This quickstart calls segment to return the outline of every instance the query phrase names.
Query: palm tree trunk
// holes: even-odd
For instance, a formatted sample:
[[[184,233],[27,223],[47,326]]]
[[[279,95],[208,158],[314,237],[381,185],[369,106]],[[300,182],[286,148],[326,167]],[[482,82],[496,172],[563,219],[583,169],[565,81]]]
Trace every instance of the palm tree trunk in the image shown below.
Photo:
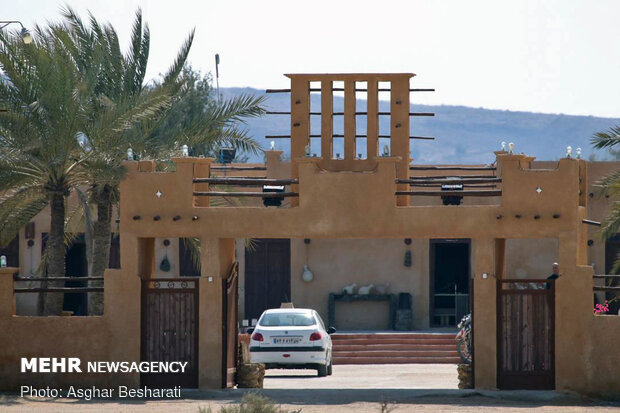
[[[96,277],[103,277],[106,269],[109,265],[110,246],[111,238],[111,226],[112,206],[111,201],[112,187],[105,185],[96,192],[97,220],[94,224],[93,235],[93,247],[91,276]],[[98,315],[103,314],[103,293],[91,293],[89,295],[89,315]],[[90,281],[89,286],[94,287],[99,286],[103,286],[103,282],[99,281]]]
[[[49,191],[50,200],[51,216],[50,231],[48,237],[46,251],[48,258],[47,270],[45,274],[46,277],[65,277],[65,253],[66,255],[64,240],[65,210],[65,195],[64,191],[56,190]],[[45,315],[60,315],[64,298],[64,293],[40,293],[40,302],[42,306],[41,314]],[[60,287],[65,283],[61,282],[51,282],[47,281],[42,284],[48,287]]]

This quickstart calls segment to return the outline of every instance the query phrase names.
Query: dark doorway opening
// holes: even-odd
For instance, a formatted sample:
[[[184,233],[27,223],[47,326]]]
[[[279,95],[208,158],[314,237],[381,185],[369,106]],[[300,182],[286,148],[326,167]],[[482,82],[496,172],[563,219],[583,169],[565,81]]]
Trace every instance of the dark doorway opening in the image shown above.
[[[79,239],[71,244],[66,253],[65,258],[65,264],[66,268],[65,273],[67,277],[85,277],[88,273],[88,265],[86,257],[86,246],[83,239]],[[88,308],[87,293],[64,293],[63,311],[72,311],[74,316],[84,316],[88,314]],[[87,281],[65,281],[65,287],[87,287]]]
[[[179,238],[179,276],[200,277],[201,275],[199,263],[195,262],[192,252],[192,248],[190,244],[192,240],[184,238]]]
[[[443,239],[430,241],[430,319],[430,326],[455,326],[465,314],[469,313],[470,309],[470,239]]]
[[[0,256],[4,255],[6,258],[8,267],[19,267],[19,236],[16,236],[12,241],[5,246],[0,246]]]
[[[289,302],[291,298],[290,273],[290,264],[291,260],[289,239],[255,239],[251,248],[246,247],[245,256],[245,318],[250,320],[259,318],[263,311],[270,308],[279,308],[282,302]]]

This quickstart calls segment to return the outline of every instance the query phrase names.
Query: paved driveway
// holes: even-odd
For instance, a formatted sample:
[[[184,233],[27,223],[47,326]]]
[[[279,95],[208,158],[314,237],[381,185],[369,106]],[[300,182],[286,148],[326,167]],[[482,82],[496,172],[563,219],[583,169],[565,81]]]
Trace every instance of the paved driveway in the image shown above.
[[[334,375],[322,378],[318,378],[315,370],[267,370],[264,385],[264,389],[453,389],[458,389],[458,383],[456,365],[446,364],[398,364],[394,365],[334,365],[333,370]]]

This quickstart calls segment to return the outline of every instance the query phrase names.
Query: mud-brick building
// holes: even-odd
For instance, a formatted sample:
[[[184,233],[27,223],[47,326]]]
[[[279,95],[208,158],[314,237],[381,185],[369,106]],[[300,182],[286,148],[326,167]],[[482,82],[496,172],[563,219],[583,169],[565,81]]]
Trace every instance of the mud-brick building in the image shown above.
[[[345,74],[337,75],[291,75],[291,162],[280,162],[278,151],[267,151],[266,177],[223,176],[213,159],[177,157],[175,172],[157,172],[153,162],[126,162],[129,173],[121,186],[120,225],[120,269],[106,271],[103,317],[49,317],[15,316],[14,269],[2,270],[0,277],[0,331],[9,332],[0,338],[0,381],[4,389],[15,389],[21,384],[140,385],[181,383],[184,387],[217,388],[231,383],[234,370],[239,264],[239,239],[286,239],[313,254],[318,244],[326,255],[341,239],[357,257],[325,256],[323,262],[309,262],[315,277],[305,282],[296,271],[290,274],[290,298],[298,307],[313,306],[325,314],[329,293],[335,293],[351,281],[388,285],[391,293],[408,292],[413,296],[414,328],[426,328],[442,321],[441,307],[433,307],[430,282],[431,251],[467,263],[467,292],[474,325],[474,371],[476,388],[549,388],[597,394],[617,394],[620,390],[615,371],[620,352],[620,317],[593,315],[595,284],[590,258],[601,260],[600,253],[589,258],[589,207],[588,168],[585,161],[568,157],[553,163],[535,163],[533,157],[499,150],[494,165],[428,166],[412,164],[410,154],[410,74]],[[19,373],[19,358],[52,354],[79,357],[83,360],[146,361],[155,360],[188,361],[192,371],[183,376],[97,375],[28,375]],[[201,267],[199,277],[161,277],[158,239],[200,238]],[[320,154],[309,156],[311,87],[321,92]],[[367,92],[365,157],[358,157],[356,88]],[[384,307],[334,317],[344,325],[369,317],[373,323],[386,317]],[[344,116],[344,154],[333,156],[333,117]],[[390,143],[386,151],[379,147],[379,117],[389,115]],[[343,82],[345,107],[342,114],[333,113],[334,82]],[[421,268],[417,274],[396,272],[390,260],[403,260],[410,249],[411,266]],[[378,112],[378,90],[389,89],[390,109],[388,115]],[[466,246],[454,256],[431,245],[451,242]],[[258,202],[220,202],[229,199],[283,200],[280,207],[267,207]],[[560,262],[560,278],[548,282],[551,261]],[[246,256],[244,261],[245,289],[253,276]],[[373,273],[363,273],[358,259],[373,267]],[[544,242],[551,254],[528,247]],[[358,274],[345,277],[347,264]]]

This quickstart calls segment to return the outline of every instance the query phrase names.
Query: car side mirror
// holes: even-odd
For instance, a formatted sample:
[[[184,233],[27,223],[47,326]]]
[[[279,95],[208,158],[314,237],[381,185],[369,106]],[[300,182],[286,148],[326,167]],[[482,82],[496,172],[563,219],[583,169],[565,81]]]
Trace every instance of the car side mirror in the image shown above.
[[[333,334],[337,331],[335,327],[331,326],[330,326],[327,331],[327,333],[331,335],[332,334]]]
[[[255,330],[254,327],[251,327],[247,329],[247,334],[252,334],[254,331]]]

